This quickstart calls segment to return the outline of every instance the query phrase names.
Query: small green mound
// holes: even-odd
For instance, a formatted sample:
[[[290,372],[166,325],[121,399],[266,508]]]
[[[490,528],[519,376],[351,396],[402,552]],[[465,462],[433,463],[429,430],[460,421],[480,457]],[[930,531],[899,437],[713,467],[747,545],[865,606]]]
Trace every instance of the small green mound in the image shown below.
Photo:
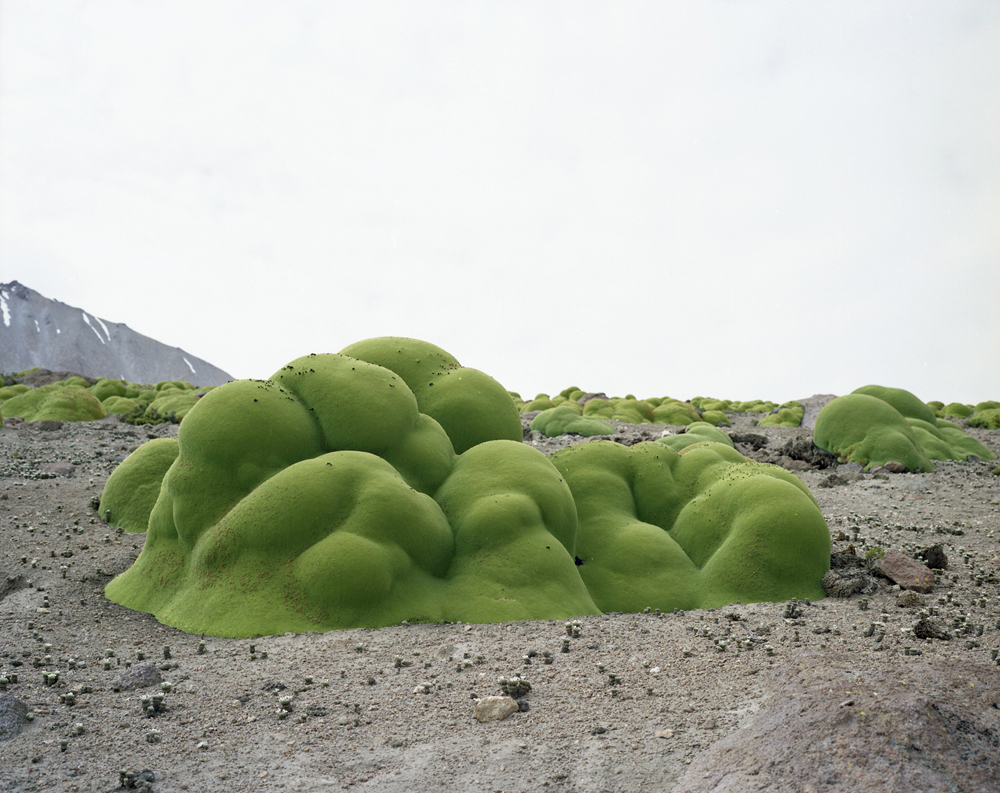
[[[615,399],[611,400],[613,412],[611,418],[622,422],[635,424],[654,423],[654,410],[647,402],[638,400],[633,397],[627,397],[623,399]]]
[[[123,380],[102,379],[89,388],[92,394],[102,403],[110,397],[124,397],[128,384]]]
[[[701,421],[713,425],[730,425],[731,423],[725,413],[719,410],[705,410],[701,415]]]
[[[610,419],[614,418],[614,407],[610,400],[597,397],[587,401],[584,405],[583,416],[605,419]]]
[[[178,443],[176,438],[157,438],[142,445],[122,462],[109,480],[102,494],[99,510],[103,520],[130,532],[146,532],[149,516],[160,494],[162,480],[178,455]]]
[[[676,401],[663,402],[653,409],[653,423],[675,426],[684,426],[702,420],[694,407],[688,403]]]
[[[109,396],[101,402],[108,415],[114,414],[124,416],[134,414],[140,410],[139,404],[133,400],[123,396]]]
[[[967,421],[968,426],[973,427],[989,429],[1000,429],[1000,408],[995,408],[991,409],[977,410]]]
[[[564,405],[540,412],[531,422],[530,429],[537,431],[548,437],[554,437],[567,434],[571,434],[589,437],[593,436],[613,434],[614,430],[612,426],[606,422],[595,418],[580,415],[567,406]]]
[[[697,422],[688,425],[685,432],[681,434],[666,436],[659,438],[655,442],[665,445],[678,452],[687,447],[699,443],[710,442],[721,443],[735,449],[733,442],[728,434],[718,429],[714,425],[704,422]]]
[[[20,417],[27,421],[51,420],[68,422],[97,420],[105,417],[107,413],[101,402],[94,397],[87,388],[74,385],[64,385],[65,381],[29,390],[15,397],[5,400],[0,407],[3,418]]]
[[[539,395],[534,399],[526,403],[520,407],[520,412],[525,413],[537,411],[543,411],[551,409],[555,406],[552,400],[546,395]]]
[[[784,404],[775,412],[767,416],[759,422],[758,426],[775,426],[788,427],[792,428],[801,426],[801,422],[804,416],[804,407],[799,402],[793,402]]]
[[[946,405],[941,409],[940,417],[946,417],[965,418],[972,415],[974,410],[971,406],[960,403],[954,402]]]
[[[21,384],[16,384],[11,386],[6,386],[0,387],[0,404],[7,400],[18,396],[31,390],[28,386]]]

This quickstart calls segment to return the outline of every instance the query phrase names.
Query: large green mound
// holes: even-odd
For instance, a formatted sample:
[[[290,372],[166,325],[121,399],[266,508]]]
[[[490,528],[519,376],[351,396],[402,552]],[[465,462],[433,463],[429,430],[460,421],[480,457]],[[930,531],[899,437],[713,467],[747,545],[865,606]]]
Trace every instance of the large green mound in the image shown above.
[[[520,441],[520,421],[509,393],[481,372],[462,367],[441,349],[414,340],[390,338],[361,341],[346,353],[305,356],[263,381],[241,380],[216,388],[197,402],[180,425],[176,442],[156,441],[140,448],[114,472],[105,489],[100,514],[130,530],[146,530],[146,542],[134,565],[107,585],[107,597],[188,632],[236,636],[391,625],[406,620],[488,622],[527,619],[560,619],[608,610],[708,606],[738,600],[822,597],[820,581],[828,563],[829,532],[815,503],[796,478],[776,467],[752,463],[715,439],[716,428],[704,424],[687,433],[700,442],[678,453],[661,443],[632,447],[594,441],[594,451],[564,450],[550,459]]]
[[[893,461],[901,463],[909,470],[936,470],[931,460],[966,460],[971,454],[986,459],[995,459],[995,455],[956,425],[944,419],[936,418],[932,409],[907,390],[879,386],[865,386],[848,395],[832,400],[818,414],[814,432],[814,442],[818,447],[837,455],[844,461],[858,462],[867,469]]]

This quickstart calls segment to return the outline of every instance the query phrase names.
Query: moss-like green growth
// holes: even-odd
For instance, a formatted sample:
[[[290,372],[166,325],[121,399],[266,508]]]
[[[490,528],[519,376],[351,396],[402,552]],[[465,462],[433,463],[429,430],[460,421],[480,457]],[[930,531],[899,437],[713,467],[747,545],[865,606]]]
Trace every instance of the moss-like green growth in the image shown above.
[[[128,385],[124,380],[102,379],[89,388],[91,392],[99,401],[103,402],[110,397],[124,397]]]
[[[971,427],[991,429],[1000,429],[1000,408],[979,410],[965,422]]]
[[[680,452],[681,450],[697,443],[712,442],[725,444],[731,448],[735,448],[729,435],[708,422],[697,422],[688,425],[684,433],[676,435],[665,436],[658,439],[654,442],[668,446],[676,452]]]
[[[614,418],[614,407],[610,400],[599,398],[593,398],[586,402],[583,413],[584,416],[606,419],[610,419]]]
[[[108,415],[115,414],[123,416],[134,414],[140,410],[139,404],[133,400],[123,396],[110,396],[101,401]]]
[[[107,414],[101,402],[94,397],[87,388],[74,385],[64,385],[63,382],[32,389],[15,397],[5,400],[0,408],[3,417],[20,417],[27,421],[53,420],[66,422],[95,420],[104,418]]]
[[[778,406],[774,403],[770,401],[752,400],[732,404],[730,409],[736,412],[771,413]]]
[[[798,402],[784,403],[776,412],[767,416],[759,422],[759,426],[768,426],[799,427],[804,416],[804,407]]]
[[[106,586],[107,597],[186,631],[231,636],[391,625],[403,620],[479,622],[580,616],[610,610],[711,606],[739,600],[823,597],[820,581],[829,561],[829,534],[814,501],[795,477],[775,467],[748,462],[716,428],[701,423],[685,434],[700,441],[677,454],[668,444],[650,443],[630,448],[597,440],[598,451],[578,457],[570,449],[548,458],[520,442],[520,422],[509,394],[482,373],[462,368],[441,349],[414,340],[378,339],[347,348],[358,354],[311,355],[295,360],[265,381],[235,381],[208,392],[181,422],[176,440],[144,445],[112,474],[100,507],[112,523],[147,532],[144,548],[133,566]],[[506,419],[496,420],[476,406],[483,399],[519,422],[514,440]],[[569,420],[581,418],[566,403],[560,409]],[[452,430],[467,448],[458,455]],[[638,400],[607,400],[609,407]],[[395,369],[366,358],[388,359]]]
[[[674,400],[662,403],[653,409],[653,423],[680,426],[688,425],[701,420],[697,410],[690,404]]]
[[[988,410],[995,410],[1000,409],[1000,402],[991,400],[978,403],[974,406],[974,412],[978,412]]]
[[[170,420],[176,423],[182,420],[198,401],[198,397],[193,391],[174,389],[169,389],[158,392],[158,396],[149,403],[146,408],[146,414],[150,415],[154,413],[164,417],[170,417]]]
[[[606,422],[595,418],[580,415],[566,404],[539,413],[531,422],[530,429],[540,432],[548,437],[554,437],[567,434],[573,434],[583,436],[613,435],[614,430],[612,426]]]
[[[168,437],[155,439],[144,444],[126,458],[116,470],[103,491],[99,511],[102,518],[107,522],[131,532],[146,532],[150,514],[159,496],[163,478],[179,454],[177,439]]]
[[[906,466],[907,470],[921,469],[932,472],[935,468],[920,446],[912,427],[895,407],[877,397],[861,393],[853,393],[833,400],[819,412],[814,430],[814,443],[819,447],[840,457],[842,461],[858,462],[867,469],[893,460]]]
[[[633,397],[627,397],[623,399],[611,399],[613,410],[612,418],[623,422],[637,424],[654,423],[654,412],[652,407],[645,401],[638,400]]]
[[[539,395],[534,399],[524,404],[520,408],[520,412],[525,413],[537,411],[543,411],[551,409],[556,406],[551,399],[546,395]]]
[[[852,394],[863,394],[873,396],[887,403],[893,407],[902,415],[907,418],[912,418],[933,424],[936,418],[932,409],[912,393],[903,389],[873,385],[869,385],[854,390]]]
[[[892,460],[903,464],[910,471],[920,468],[926,471],[936,470],[930,460],[965,460],[970,454],[986,459],[995,459],[995,455],[952,423],[935,417],[931,409],[912,394],[901,389],[868,386],[849,395],[837,398],[824,407],[817,418],[813,443],[843,459],[860,463],[868,469]]]
[[[189,631],[232,636],[392,624],[401,621],[485,621],[564,617],[598,613],[574,567],[576,508],[563,480],[544,456],[517,440],[480,440],[459,457],[442,425],[418,409],[418,401],[399,373],[347,355],[315,355],[295,360],[267,381],[235,381],[207,393],[180,424],[177,457],[162,476],[150,465],[145,477],[161,484],[155,505],[131,494],[145,456],[114,471],[100,507],[135,524],[148,511],[146,544],[133,567],[107,585],[106,596],[129,607],[152,612],[162,621]],[[456,399],[476,399],[482,380],[458,367],[452,376],[471,379],[472,394],[453,388]],[[458,421],[459,430],[469,436],[469,426]]]
[[[946,405],[941,409],[940,417],[948,417],[965,418],[973,414],[974,410],[972,406],[954,402]]]
[[[518,410],[506,390],[496,381],[481,371],[461,366],[455,358],[440,348],[427,342],[399,337],[381,337],[354,343],[340,353],[389,369],[399,375],[415,396],[421,412],[436,420],[445,429],[459,455],[480,442],[496,439],[522,440],[522,429]]]
[[[701,415],[701,421],[713,425],[730,425],[731,423],[725,413],[719,410],[705,410]]]
[[[644,443],[628,448],[612,442],[596,441],[559,451],[549,457],[569,485],[577,504],[580,522],[577,545],[580,573],[599,608],[606,611],[634,612],[649,607],[663,610],[717,607],[737,600],[748,602],[796,597],[823,598],[820,581],[829,566],[830,533],[814,499],[797,477],[775,466],[751,462],[728,446],[711,442],[692,446],[678,453],[660,443]]]
[[[29,391],[29,387],[22,384],[16,384],[11,386],[6,386],[0,387],[0,404],[9,399],[13,398]]]

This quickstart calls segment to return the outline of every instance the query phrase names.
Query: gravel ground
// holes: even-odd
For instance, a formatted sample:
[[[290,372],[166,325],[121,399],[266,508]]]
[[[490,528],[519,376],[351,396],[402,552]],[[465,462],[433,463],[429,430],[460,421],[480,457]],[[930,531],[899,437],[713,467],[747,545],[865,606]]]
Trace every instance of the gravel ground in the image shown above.
[[[134,427],[109,419],[51,429],[27,423],[0,429],[0,674],[8,679],[0,696],[0,790],[108,791],[124,785],[158,791],[328,790],[637,791],[838,790],[983,791],[1000,789],[1000,666],[1000,564],[996,535],[1000,525],[1000,479],[995,462],[942,463],[935,473],[872,476],[844,467],[820,468],[780,452],[790,441],[811,439],[808,429],[754,428],[751,416],[737,416],[730,432],[763,437],[740,445],[741,452],[794,469],[816,496],[839,552],[851,544],[860,555],[873,546],[908,554],[939,543],[949,562],[928,594],[900,598],[900,588],[881,578],[875,593],[812,603],[737,604],[716,610],[586,617],[564,653],[565,622],[546,621],[480,625],[422,625],[237,640],[188,635],[103,599],[103,585],[133,562],[144,538],[103,525],[91,503],[116,465],[147,438],[177,433],[175,426]],[[480,723],[472,717],[477,698],[500,694],[498,677],[522,676],[532,684],[520,710],[501,722]],[[617,425],[614,439],[629,444],[679,428]],[[915,638],[911,632],[923,609],[948,638]],[[1000,453],[1000,431],[970,430],[985,445]],[[527,441],[547,452],[578,439],[545,440],[528,433]]]

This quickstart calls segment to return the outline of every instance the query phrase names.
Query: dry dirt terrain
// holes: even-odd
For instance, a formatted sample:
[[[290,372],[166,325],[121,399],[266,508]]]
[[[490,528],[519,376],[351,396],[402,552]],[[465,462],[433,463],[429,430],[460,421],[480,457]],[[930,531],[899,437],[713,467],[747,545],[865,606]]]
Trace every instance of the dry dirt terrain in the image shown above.
[[[92,504],[114,466],[147,438],[176,433],[176,426],[134,427],[109,419],[54,428],[21,423],[0,432],[0,791],[105,791],[126,788],[158,791],[354,790],[395,791],[983,791],[1000,791],[1000,558],[1000,480],[995,462],[942,463],[935,473],[875,475],[793,459],[780,453],[790,439],[811,440],[809,429],[754,428],[750,416],[738,416],[729,432],[752,434],[740,451],[794,469],[818,500],[839,553],[851,545],[859,557],[875,546],[909,555],[938,544],[946,560],[928,594],[915,594],[879,577],[874,592],[814,602],[739,604],[713,610],[583,617],[578,637],[568,638],[565,622],[423,625],[223,640],[186,634],[103,599],[103,586],[135,560],[144,538],[104,526]],[[502,721],[479,723],[472,714],[478,698],[500,694],[499,677],[523,676],[532,686],[517,711]],[[614,438],[626,444],[659,436],[664,427],[622,425]],[[1000,453],[1000,431],[971,431],[983,444]],[[529,435],[544,452],[578,439],[548,441]]]

